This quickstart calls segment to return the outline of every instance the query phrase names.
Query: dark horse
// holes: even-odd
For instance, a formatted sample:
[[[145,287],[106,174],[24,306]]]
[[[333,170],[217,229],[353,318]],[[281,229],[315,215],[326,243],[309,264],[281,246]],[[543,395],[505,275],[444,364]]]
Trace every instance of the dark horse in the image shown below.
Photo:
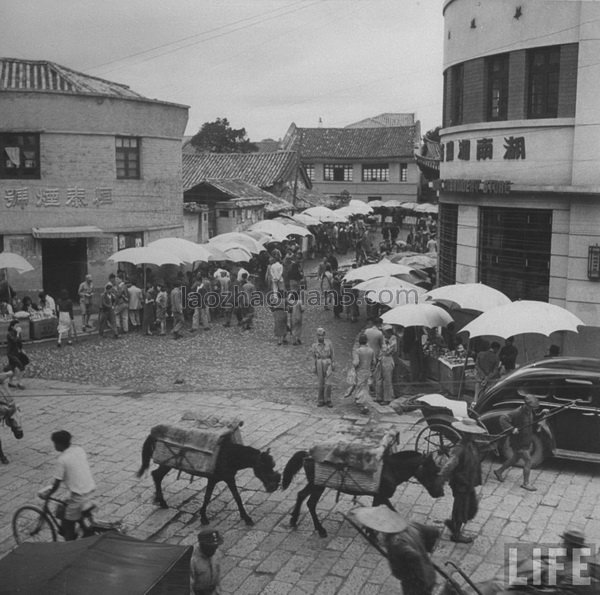
[[[394,510],[390,500],[399,485],[414,476],[424,486],[433,498],[444,496],[443,483],[439,477],[440,469],[435,462],[431,454],[426,456],[414,451],[403,451],[393,454],[385,455],[383,459],[383,466],[379,490],[376,494],[368,493],[362,493],[348,489],[339,490],[345,493],[355,495],[373,495],[373,506],[384,504]],[[314,484],[315,472],[314,461],[305,450],[294,453],[284,469],[282,483],[282,490],[287,489],[293,478],[303,466],[308,482],[304,488],[298,492],[295,506],[291,515],[290,525],[296,528],[302,503],[309,496],[307,506],[309,510],[316,530],[321,537],[327,537],[327,532],[320,522],[316,513],[316,506],[326,487]]]
[[[19,408],[13,403],[6,407],[3,406],[5,402],[0,398],[0,424],[5,424],[10,428],[17,439],[21,439],[24,435],[21,422],[21,416]],[[3,452],[1,440],[0,443],[0,463],[7,464],[10,462]]]
[[[194,474],[208,479],[203,505],[200,510],[201,523],[206,526],[209,522],[206,512],[216,484],[222,481],[226,483],[230,490],[238,507],[242,519],[248,525],[255,524],[245,510],[235,480],[235,476],[238,471],[248,468],[252,468],[256,477],[262,482],[267,492],[271,493],[278,489],[281,477],[280,473],[275,471],[275,463],[268,449],[264,453],[252,447],[234,443],[227,437],[222,444],[216,461],[215,470],[212,474],[199,472]],[[161,487],[162,480],[173,467],[165,465],[160,465],[151,473],[156,489],[154,501],[164,508],[168,508]],[[136,476],[141,477],[148,468],[157,440],[150,435],[145,441],[142,450],[142,464]]]

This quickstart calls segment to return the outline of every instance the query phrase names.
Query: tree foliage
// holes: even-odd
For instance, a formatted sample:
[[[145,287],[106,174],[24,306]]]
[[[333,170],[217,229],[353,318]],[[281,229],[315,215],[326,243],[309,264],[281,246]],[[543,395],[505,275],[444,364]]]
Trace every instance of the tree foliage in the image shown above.
[[[208,122],[204,123],[198,132],[191,140],[191,144],[201,152],[218,153],[248,153],[258,151],[258,147],[247,138],[245,128],[235,129],[231,127],[227,118],[218,118],[213,122]]]

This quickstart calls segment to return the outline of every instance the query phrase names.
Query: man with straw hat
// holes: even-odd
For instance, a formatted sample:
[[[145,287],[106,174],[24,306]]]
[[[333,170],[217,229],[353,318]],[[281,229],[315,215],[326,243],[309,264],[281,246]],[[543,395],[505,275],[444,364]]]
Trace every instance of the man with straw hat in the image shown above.
[[[409,524],[396,512],[383,505],[375,507],[364,507],[353,510],[352,514],[357,521],[366,527],[384,534],[384,539],[388,560],[392,574],[401,581],[403,595],[428,595],[432,593],[436,583],[436,572],[429,555],[434,549],[441,531],[435,527],[423,525],[415,522]]]
[[[472,440],[476,435],[485,434],[486,430],[478,425],[474,419],[464,418],[462,420],[453,422],[452,427],[461,433],[461,439],[452,450],[450,458],[440,472],[440,476],[448,481],[453,493],[454,499],[451,518],[444,522],[451,532],[451,540],[458,543],[472,543],[473,537],[462,535],[462,528],[465,523],[474,518],[478,510],[478,502],[475,487],[482,484],[482,478],[481,463],[478,449]]]

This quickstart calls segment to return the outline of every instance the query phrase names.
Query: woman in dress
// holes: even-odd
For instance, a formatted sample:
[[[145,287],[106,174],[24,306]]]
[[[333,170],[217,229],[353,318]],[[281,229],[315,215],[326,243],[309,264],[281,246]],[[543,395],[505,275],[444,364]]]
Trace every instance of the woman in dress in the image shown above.
[[[7,335],[7,349],[8,365],[5,369],[13,372],[12,382],[8,382],[10,387],[23,389],[25,388],[20,381],[23,372],[30,361],[28,357],[23,351],[23,344],[21,336],[22,330],[18,320],[14,320],[9,323]]]
[[[168,303],[168,296],[165,285],[157,285],[156,304],[156,322],[160,328],[160,335],[162,336],[166,335],[166,323]]]
[[[152,329],[155,322],[155,304],[156,292],[151,282],[146,285],[146,290],[144,294],[143,302],[144,304],[143,309],[142,332],[147,335],[152,335]]]
[[[67,337],[67,344],[71,346],[72,342],[71,337],[73,334],[76,339],[76,334],[74,325],[73,306],[73,302],[69,297],[66,289],[61,290],[60,297],[57,304],[58,326],[58,337],[57,346],[59,349],[62,345],[62,339],[65,334]]]
[[[382,404],[388,404],[394,399],[393,382],[393,373],[395,365],[394,357],[397,352],[397,340],[391,325],[384,325],[383,330],[384,338],[379,357],[379,369],[377,388],[376,392],[377,396],[377,401]]]
[[[359,335],[359,347],[354,351],[353,358],[353,363],[356,373],[356,383],[354,389],[356,403],[361,407],[361,413],[369,413],[368,405],[372,403],[369,388],[369,384],[375,365],[375,355],[374,351],[368,344],[367,336],[364,334]]]
[[[289,303],[290,323],[292,338],[292,345],[297,345],[301,344],[302,327],[304,307],[298,294],[295,290],[289,293],[288,299]]]
[[[272,305],[270,307],[273,314],[274,326],[274,334],[278,341],[277,345],[287,344],[286,336],[288,331],[287,322],[287,306],[285,297],[283,291],[276,292],[278,293],[273,293],[270,300]]]

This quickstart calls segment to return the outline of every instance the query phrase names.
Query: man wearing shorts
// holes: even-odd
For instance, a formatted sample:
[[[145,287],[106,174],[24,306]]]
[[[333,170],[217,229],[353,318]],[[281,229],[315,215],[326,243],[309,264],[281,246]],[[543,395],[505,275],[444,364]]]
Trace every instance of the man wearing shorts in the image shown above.
[[[52,495],[59,487],[62,481],[70,493],[66,501],[65,514],[62,523],[62,529],[65,540],[75,540],[75,523],[80,520],[83,513],[92,507],[91,496],[96,487],[88,463],[86,454],[82,447],[71,444],[71,435],[68,431],[60,430],[52,434],[51,438],[57,451],[61,453],[58,458],[53,484],[43,495],[46,499]]]
[[[502,482],[505,478],[503,474],[510,467],[517,464],[521,460],[523,464],[523,482],[521,487],[529,491],[536,491],[535,487],[530,484],[530,475],[532,464],[530,451],[532,447],[534,430],[537,425],[535,420],[539,417],[536,413],[539,407],[539,400],[537,396],[523,393],[524,399],[524,405],[500,417],[500,424],[504,430],[512,429],[509,441],[513,454],[502,466],[494,471],[496,478]]]

